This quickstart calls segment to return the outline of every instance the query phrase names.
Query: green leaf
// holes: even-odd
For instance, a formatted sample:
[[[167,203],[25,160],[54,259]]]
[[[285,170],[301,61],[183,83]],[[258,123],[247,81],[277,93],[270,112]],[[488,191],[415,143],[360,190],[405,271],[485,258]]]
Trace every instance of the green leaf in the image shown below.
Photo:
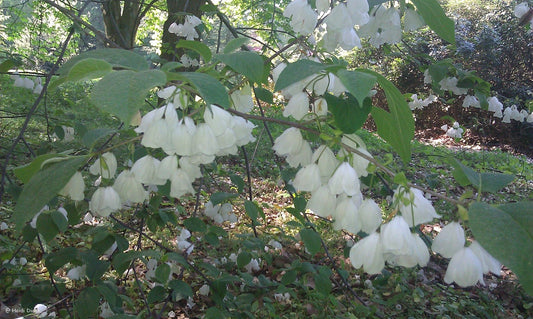
[[[222,319],[226,318],[226,317],[222,311],[215,307],[211,307],[206,310],[205,317],[207,319]]]
[[[357,100],[360,105],[364,105],[364,101],[369,95],[371,89],[375,86],[376,82],[376,77],[373,75],[368,73],[356,71],[349,71],[342,69],[335,73],[345,87]]]
[[[224,86],[215,78],[207,74],[196,72],[182,72],[180,73],[176,73],[177,76],[182,78],[186,81],[191,83],[198,91],[206,103],[207,104],[215,104],[219,105],[224,108],[229,108],[230,106],[229,97]]]
[[[314,276],[315,288],[319,293],[326,296],[330,294],[332,289],[332,284],[330,279],[331,273],[329,272],[323,268],[321,268],[318,273]]]
[[[262,101],[267,102],[265,103],[273,104],[273,93],[268,90],[261,87],[255,87],[253,88],[255,96]]]
[[[48,154],[44,154],[37,157],[30,163],[16,168],[13,171],[16,177],[20,179],[24,184],[28,183],[28,182],[34,174],[38,172],[41,168],[42,163],[49,159],[59,157],[68,157],[64,154],[59,154],[52,153]]]
[[[94,260],[93,260],[89,263],[87,263],[86,270],[86,274],[90,281],[96,281],[100,279],[108,269],[110,265],[110,262],[106,260],[100,260],[96,259]]]
[[[239,194],[222,192],[218,192],[213,194],[212,193],[210,200],[213,205],[214,206],[221,203],[226,201],[229,199],[236,198],[238,195]]]
[[[176,69],[183,67],[183,64],[179,62],[171,61],[173,62],[168,62],[162,65],[161,67],[161,71],[168,72],[170,72]]]
[[[64,232],[68,227],[68,221],[63,214],[58,211],[52,211],[50,214],[53,222],[59,231],[60,232]]]
[[[108,73],[112,71],[112,65],[104,60],[91,58],[87,58],[78,62],[70,69],[66,78],[66,81],[81,81],[90,80],[103,77]]]
[[[191,288],[186,282],[179,280],[171,280],[173,281],[169,282],[169,286],[172,290],[172,296],[174,301],[177,301],[188,298],[193,296],[193,293]]]
[[[147,298],[148,303],[152,304],[153,303],[158,303],[163,301],[167,297],[167,293],[166,289],[162,286],[156,286],[148,293]]]
[[[296,62],[288,64],[286,68],[280,73],[278,80],[275,85],[275,91],[279,91],[284,89],[293,84],[310,76],[318,73],[325,69],[326,65],[316,62],[309,60],[304,59]]]
[[[82,139],[82,143],[86,146],[90,148],[92,148],[97,141],[103,138],[116,132],[116,130],[111,128],[98,128],[89,131],[83,135]]]
[[[179,48],[184,48],[192,50],[200,54],[203,58],[206,63],[210,61],[212,57],[212,55],[211,51],[208,46],[198,41],[185,40],[181,40],[177,43],[176,47]]]
[[[252,255],[248,252],[244,251],[239,254],[237,258],[237,266],[240,268],[242,268],[249,264],[252,258]]]
[[[257,206],[254,202],[247,200],[244,203],[246,213],[251,219],[254,224],[256,224],[259,216],[259,210]]]
[[[322,247],[320,235],[315,231],[307,228],[305,229],[300,230],[300,236],[305,246],[311,255],[314,255],[322,250]]]
[[[518,277],[527,294],[533,295],[533,274],[530,269],[533,269],[533,201],[508,204],[495,207],[482,202],[476,202],[469,206],[469,224],[475,237],[486,250],[494,257],[513,271]]]
[[[171,270],[169,265],[165,263],[159,265],[156,270],[155,273],[155,278],[159,283],[164,284],[169,280],[169,277]]]
[[[56,252],[50,253],[45,259],[45,265],[50,273],[54,273],[68,262],[71,262],[79,259],[78,249],[74,247],[66,247]]]
[[[238,175],[236,174],[232,174],[231,173],[230,178],[232,182],[237,188],[238,193],[240,193],[243,191],[245,184],[244,180]]]
[[[232,52],[237,50],[242,46],[246,44],[249,40],[250,39],[243,37],[239,37],[241,38],[237,38],[233,39],[227,43],[223,51],[226,54],[232,53]]]
[[[53,239],[59,232],[59,230],[52,219],[51,214],[47,213],[41,213],[37,219],[36,226],[37,231],[38,231],[47,242]]]
[[[292,270],[288,270],[283,276],[281,280],[281,283],[284,285],[288,285],[293,283],[297,278],[297,273],[296,271],[291,269]]]
[[[120,312],[122,305],[122,301],[118,293],[118,288],[113,282],[108,281],[99,283],[96,287],[98,291],[103,297],[106,302],[110,305],[111,309],[115,312]]]
[[[21,230],[26,221],[30,219],[38,212],[53,198],[60,192],[81,165],[86,161],[86,157],[74,157],[69,159],[53,164],[36,173],[25,186],[19,197],[12,216],[11,221],[15,223],[15,231]]]
[[[512,182],[515,178],[515,176],[507,174],[499,173],[479,173],[475,171],[471,168],[464,165],[456,159],[452,164],[455,168],[453,175],[458,182],[463,186],[472,185],[481,192],[485,192],[496,193],[503,188]]]
[[[350,134],[355,132],[363,126],[367,119],[369,114],[372,109],[371,101],[368,97],[363,101],[363,106],[361,107],[358,102],[351,94],[347,94],[347,98],[339,98],[326,92],[325,96],[328,106],[328,108],[334,116],[335,123],[338,128],[346,134]]]
[[[121,49],[114,49],[111,48],[107,49],[100,49],[88,51],[74,57],[65,63],[57,72],[61,75],[65,75],[69,73],[71,68],[72,68],[79,62],[85,59],[90,59],[88,58],[103,60],[110,64],[115,68],[127,69],[139,71],[148,70],[149,65],[144,57],[132,51]]]
[[[434,31],[442,38],[451,44],[455,44],[455,26],[454,21],[447,17],[443,9],[437,0],[412,0],[413,4],[416,6],[417,10],[423,18],[427,25]]]
[[[15,61],[11,59],[9,59],[2,61],[0,64],[0,72],[5,73],[7,72],[16,65]],[[244,38],[239,38],[242,39]]]
[[[166,82],[166,76],[164,72],[157,70],[149,70],[138,72],[127,70],[123,70],[108,74],[95,84],[90,96],[91,101],[98,107],[116,116],[122,121],[129,124],[134,116],[142,105],[149,91],[155,87],[164,85]]]
[[[207,231],[207,227],[206,225],[200,218],[196,217],[191,217],[183,221],[184,226],[190,231],[193,232],[200,232],[202,233]]]
[[[405,163],[408,163],[411,157],[411,147],[410,143],[414,136],[414,120],[412,112],[400,91],[388,80],[380,74],[369,70],[362,71],[372,74],[376,77],[379,84],[385,92],[387,99],[390,113],[380,108],[373,107],[371,113],[376,125],[379,136],[389,143],[400,156]]]
[[[225,64],[230,67],[237,72],[245,76],[253,82],[260,83],[263,77],[264,63],[262,57],[258,54],[254,52],[246,51],[238,51],[238,52],[227,54],[220,54],[216,56],[217,59]]]
[[[172,252],[167,254],[168,258],[169,259],[176,262],[181,265],[187,267],[188,265],[187,260],[183,255],[176,253],[175,253]]]
[[[130,251],[116,254],[113,258],[112,263],[118,273],[123,273],[129,266],[131,261],[137,258],[146,257],[151,257],[160,258],[160,254],[156,251],[150,250],[143,251]]]
[[[87,287],[81,291],[78,297],[74,303],[74,310],[78,315],[78,317],[82,319],[94,317],[98,311],[98,307],[100,304],[100,294],[96,288],[97,287]]]
[[[486,192],[492,193],[496,193],[509,184],[515,179],[514,175],[499,173],[481,173],[481,191]]]
[[[31,242],[34,240],[38,233],[37,230],[30,226],[32,225],[28,224],[26,225],[25,225],[22,231],[23,240],[27,242]]]

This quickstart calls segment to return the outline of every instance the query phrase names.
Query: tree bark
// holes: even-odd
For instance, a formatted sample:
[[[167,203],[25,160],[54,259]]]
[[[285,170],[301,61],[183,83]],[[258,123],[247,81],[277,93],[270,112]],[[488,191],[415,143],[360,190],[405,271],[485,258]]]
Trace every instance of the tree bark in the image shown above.
[[[135,44],[136,36],[141,19],[141,7],[144,1],[132,0],[124,0],[123,6],[121,6],[121,0],[107,0],[102,3],[102,9],[106,34],[109,39],[118,44],[125,49],[132,49]]]
[[[200,8],[207,2],[205,0],[167,0],[168,19],[164,22],[161,51],[161,58],[167,61],[177,61],[183,53],[183,50],[177,49],[176,45],[180,38],[168,31],[169,26],[174,22],[178,23],[183,23],[185,15],[194,15],[200,18],[202,14]]]

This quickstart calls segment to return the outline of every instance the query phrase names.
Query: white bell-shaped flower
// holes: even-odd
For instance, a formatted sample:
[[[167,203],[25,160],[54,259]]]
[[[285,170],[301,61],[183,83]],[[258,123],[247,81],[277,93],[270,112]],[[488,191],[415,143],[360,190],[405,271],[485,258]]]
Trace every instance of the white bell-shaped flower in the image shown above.
[[[472,286],[479,282],[484,285],[482,263],[470,247],[463,247],[453,255],[449,263],[444,279],[447,284],[454,282],[462,287]]]
[[[146,185],[164,185],[167,181],[164,179],[157,178],[156,173],[160,164],[160,161],[150,155],[145,155],[145,156],[137,160],[133,165],[131,169],[138,181]]]
[[[465,108],[471,107],[480,108],[480,103],[478,99],[474,96],[470,95],[466,95],[463,101],[462,106]]]
[[[204,123],[200,123],[196,128],[196,132],[195,132],[192,140],[192,144],[198,153],[205,155],[215,155],[219,149],[218,143],[217,142],[216,137],[209,125]]]
[[[179,198],[185,194],[189,193],[194,194],[195,192],[192,186],[192,183],[189,177],[183,169],[179,169],[175,172],[174,172],[170,179],[171,183],[170,196],[175,198]]]
[[[328,106],[327,101],[323,98],[319,98],[313,102],[313,112],[318,116],[326,116],[328,112]]]
[[[350,251],[349,257],[352,264],[355,268],[363,267],[364,271],[370,274],[379,274],[384,269],[385,263],[380,236],[378,233],[374,232],[354,244]]]
[[[339,165],[340,164],[332,150],[326,145],[320,145],[315,151],[311,159],[312,162],[317,162],[320,170],[321,178],[323,183],[327,182],[333,174]]]
[[[301,120],[309,111],[309,98],[306,92],[301,92],[293,96],[292,96],[288,103],[285,107],[283,112],[283,116],[288,117],[292,115],[296,120]]]
[[[291,19],[290,25],[294,31],[303,35],[308,35],[312,33],[317,23],[318,18],[318,14],[313,10],[306,0],[293,0],[286,8],[282,14],[286,17],[290,17]]]
[[[211,105],[210,108],[206,107],[204,114],[204,118],[205,122],[211,129],[214,135],[217,136],[224,134],[228,127],[233,126],[231,125],[233,117],[230,113],[223,109],[215,105]]]
[[[335,210],[336,206],[336,196],[330,192],[328,185],[324,185],[319,188],[313,192],[312,191],[311,197],[307,203],[307,207],[306,208],[310,210],[317,215],[322,217],[326,217],[333,214]]]
[[[170,142],[170,137],[171,127],[168,126],[168,122],[164,118],[160,118],[155,120],[150,127],[146,129],[142,138],[141,143],[144,147],[157,148],[172,149],[172,145]]]
[[[369,11],[369,5],[367,0],[347,0],[346,5],[347,5],[347,9],[351,18],[352,24],[362,26],[368,22],[370,18],[368,13]]]
[[[162,107],[153,110],[149,112],[142,117],[140,125],[136,128],[135,129],[134,131],[138,133],[143,133],[147,131],[153,124],[156,120],[158,120],[162,118],[165,112],[164,107]]]
[[[315,190],[321,186],[320,172],[318,165],[313,163],[306,166],[300,169],[297,173],[292,183],[297,191],[307,191],[311,192]]]
[[[179,168],[183,170],[187,175],[191,181],[192,181],[202,176],[202,174],[201,170],[199,166],[191,162],[191,159],[188,157],[181,157],[179,161]]]
[[[361,229],[361,225],[360,218],[358,212],[358,207],[353,199],[349,197],[345,197],[337,204],[334,215],[334,221],[333,225],[334,229],[339,230],[343,229],[353,234],[357,234]]]
[[[234,132],[232,128],[227,128],[221,135],[217,135],[216,138],[218,146],[219,146],[219,150],[216,155],[221,156],[231,154],[236,155],[237,152],[236,139]]]
[[[232,127],[236,140],[235,144],[239,147],[255,141],[255,137],[252,134],[253,129],[256,127],[252,122],[248,121],[241,117],[235,116],[233,118],[233,127]]]
[[[405,9],[404,20],[404,30],[407,31],[413,31],[418,29],[425,25],[425,23],[422,17],[419,13],[414,10],[410,8]]]
[[[249,113],[252,109],[254,105],[253,99],[250,86],[247,84],[242,88],[232,93],[230,97],[236,110],[243,113]]]
[[[440,218],[440,215],[437,214],[433,206],[429,200],[425,198],[422,191],[411,187],[407,192],[403,187],[399,187],[395,190],[394,197],[394,201],[399,200],[399,209],[403,217],[410,227],[429,222],[436,218]],[[398,197],[402,194],[401,198]]]
[[[109,152],[106,152],[99,157],[89,168],[89,172],[94,175],[99,175],[103,177],[101,178],[108,179],[114,177],[117,167],[117,161],[113,153]]]
[[[122,202],[141,203],[148,199],[148,193],[132,171],[128,170],[123,170],[117,177],[113,186],[119,195]]]
[[[360,192],[360,184],[359,179],[355,170],[349,163],[343,162],[337,169],[333,175],[330,179],[328,183],[331,193],[337,195],[343,193],[349,196],[352,196]]]
[[[302,167],[311,164],[312,155],[313,153],[309,144],[307,141],[304,141],[301,148],[299,153],[293,154],[289,154],[286,159],[287,162],[291,167],[296,168],[301,165]]]
[[[113,187],[99,187],[94,193],[89,204],[89,210],[94,214],[96,214],[102,217],[107,217],[113,212],[119,210],[121,207],[121,200],[119,195]]]
[[[77,171],[70,179],[69,181],[58,194],[66,197],[69,196],[72,200],[79,201],[84,199],[84,194],[85,186],[81,172]]]
[[[186,122],[190,122],[190,118],[186,117],[187,118],[181,120],[178,124],[173,127],[170,132],[170,138],[172,143],[173,149],[175,154],[182,156],[189,156],[193,155],[193,149],[192,145],[193,135],[196,130],[196,126],[192,123],[187,126]]]
[[[299,129],[292,127],[286,130],[276,139],[274,144],[273,149],[279,156],[286,156],[292,154],[296,154],[300,151],[303,144],[304,140]]]
[[[488,253],[477,241],[473,241],[469,247],[479,259],[481,262],[484,274],[488,274],[490,272],[498,276],[500,276],[502,264]]]
[[[405,221],[401,216],[395,216],[391,221],[381,226],[381,230],[380,234],[384,254],[390,254],[398,256],[403,255],[407,255],[411,253],[412,243],[412,238],[410,230],[408,225]]]
[[[72,280],[77,281],[75,280],[79,280],[82,278],[86,275],[86,265],[82,265],[82,266],[75,267],[71,269],[67,272],[67,277]]]
[[[521,2],[521,3],[517,5],[514,9],[514,14],[517,18],[521,19],[524,15],[528,13],[529,9],[528,3],[526,2]]]
[[[418,265],[422,267],[426,266],[430,259],[430,255],[427,247],[422,239],[415,233],[411,234],[410,248],[410,252],[406,254],[400,255],[389,255],[386,261],[394,265],[405,267],[409,268]]]
[[[156,178],[159,180],[168,180],[173,173],[177,171],[178,167],[178,159],[176,155],[171,155],[166,157],[162,160],[161,161],[156,170]]]
[[[488,105],[488,111],[490,111],[494,113],[493,116],[496,117],[503,117],[502,110],[503,112],[503,104],[499,101],[497,97],[494,96],[487,99]]]
[[[440,254],[446,258],[450,258],[458,251],[464,247],[465,243],[465,237],[464,230],[458,222],[451,222],[443,228],[433,241],[432,248],[433,251]]]
[[[381,209],[377,203],[372,199],[364,199],[359,208],[359,216],[361,224],[361,230],[368,234],[375,232],[382,222],[382,213]]]

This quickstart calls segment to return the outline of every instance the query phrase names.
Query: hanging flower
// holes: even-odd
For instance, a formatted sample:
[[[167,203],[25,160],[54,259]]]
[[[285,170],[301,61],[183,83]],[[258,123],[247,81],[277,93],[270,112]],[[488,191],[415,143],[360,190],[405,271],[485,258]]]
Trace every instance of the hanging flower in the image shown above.
[[[291,18],[290,25],[294,31],[303,35],[308,35],[312,33],[317,23],[318,19],[318,15],[311,7],[307,2],[307,0],[293,0],[286,8],[283,13],[284,16]]]
[[[389,222],[381,226],[381,230],[380,235],[384,254],[401,255],[405,255],[410,254],[411,250],[411,242],[412,238],[410,230],[408,225],[405,221],[401,216],[396,216]]]
[[[333,175],[330,179],[328,183],[331,193],[337,195],[343,193],[343,192],[349,196],[352,196],[360,192],[360,184],[359,179],[355,170],[349,163],[343,162],[337,169]]]
[[[113,186],[119,195],[122,202],[141,203],[148,199],[148,193],[132,171],[126,169],[121,172],[117,177]]]
[[[307,207],[306,208],[310,210],[317,215],[322,217],[326,217],[330,215],[335,211],[336,203],[336,199],[335,195],[331,193],[327,185],[324,185],[319,188],[313,192],[312,191],[311,197],[307,203]]]
[[[361,230],[361,224],[360,217],[358,213],[358,207],[355,202],[351,197],[346,197],[337,204],[334,215],[334,221],[333,225],[334,229],[339,230],[343,229],[351,233],[356,234]]]
[[[471,248],[467,247],[463,247],[452,256],[445,275],[444,280],[447,284],[455,283],[462,287],[472,286],[479,282],[484,285],[483,274],[483,268],[481,262]]]
[[[166,183],[166,179],[157,178],[156,172],[157,173],[160,162],[159,160],[149,155],[145,155],[134,163],[131,170],[137,180],[142,183],[146,185],[162,185]]]
[[[287,117],[292,116],[297,120],[301,120],[309,112],[309,98],[306,92],[301,92],[291,97],[283,112],[283,116]]]
[[[322,185],[321,184],[320,173],[318,165],[313,163],[306,166],[300,169],[297,173],[292,183],[296,190],[301,191],[313,191]]]
[[[401,186],[395,190],[393,199],[394,201],[398,200],[398,206],[402,216],[410,227],[429,222],[436,218],[440,218],[429,200],[425,198],[423,192],[415,188],[411,188],[407,191]]]
[[[372,199],[366,199],[362,201],[362,202],[359,208],[359,216],[361,224],[361,230],[368,234],[375,232],[382,222],[382,213],[381,209],[377,203]]]
[[[488,253],[477,241],[473,241],[469,247],[479,259],[481,262],[484,275],[491,272],[499,277],[501,270],[501,263]]]
[[[249,113],[252,109],[254,105],[253,99],[252,97],[250,85],[246,84],[243,88],[232,93],[230,97],[236,110],[243,113]]]
[[[374,231],[373,233],[357,242],[351,249],[350,252],[349,257],[352,264],[355,268],[363,267],[364,271],[370,274],[379,274],[383,270],[385,261],[383,257],[383,253],[380,235]]]
[[[70,179],[69,181],[59,193],[59,195],[64,196],[69,196],[72,200],[79,201],[84,199],[84,194],[85,186],[81,172],[77,171]]]
[[[119,210],[121,207],[121,202],[119,194],[111,187],[99,187],[94,193],[89,204],[89,210],[93,213],[98,215],[102,217],[107,217],[113,212]]]
[[[100,156],[98,160],[89,167],[89,172],[94,175],[99,175],[103,177],[101,178],[108,179],[114,177],[117,167],[117,161],[113,153],[107,152]]]
[[[465,241],[465,237],[464,230],[458,222],[451,222],[443,228],[433,241],[432,248],[433,251],[440,254],[446,258],[450,258],[458,251],[464,247]]]
[[[300,150],[303,144],[304,140],[299,129],[292,127],[286,130],[276,139],[274,144],[273,149],[279,156],[286,156],[292,154],[297,154]]]

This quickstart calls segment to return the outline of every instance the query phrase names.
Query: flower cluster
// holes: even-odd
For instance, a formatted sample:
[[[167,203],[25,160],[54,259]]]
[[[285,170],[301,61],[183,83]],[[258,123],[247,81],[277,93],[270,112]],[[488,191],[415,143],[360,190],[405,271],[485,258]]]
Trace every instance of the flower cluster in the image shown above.
[[[497,275],[500,273],[501,264],[495,259],[476,241],[472,242],[470,246],[465,247],[465,236],[464,231],[460,224],[456,222],[451,222],[443,228],[433,241],[432,250],[446,258],[451,258],[445,276],[444,281],[449,284],[454,282],[463,287],[475,285],[478,282],[484,284],[483,275],[491,272]]]
[[[203,23],[198,17],[191,15],[187,15],[183,24],[179,24],[173,23],[169,26],[168,31],[177,35],[177,36],[186,38],[186,40],[193,40],[199,37],[196,27]]]
[[[370,8],[367,0],[349,0],[335,4],[327,0],[316,1],[316,12],[306,0],[293,0],[285,9],[284,16],[291,18],[290,24],[294,31],[302,35],[311,35],[316,30],[315,35],[322,39],[318,42],[328,51],[333,51],[338,47],[347,50],[361,46],[360,37],[365,38],[376,48],[386,43],[394,44],[401,40],[402,30],[400,11],[396,7],[380,4]],[[411,6],[404,14],[404,31],[411,31],[421,27],[425,24],[421,16]],[[316,28],[319,21],[319,17],[323,18],[324,25]]]
[[[238,219],[237,215],[233,213],[233,209],[232,204],[228,203],[213,205],[211,201],[210,201],[205,204],[204,214],[208,217],[212,219],[216,223],[221,224],[227,221],[231,223],[237,223]]]
[[[447,127],[449,126],[446,124],[442,126],[441,127],[442,130],[445,131],[447,136],[454,138],[461,138],[464,131],[460,126],[458,122],[455,121],[451,127]]]
[[[22,77],[16,74],[15,74],[10,77],[14,80],[14,86],[16,87],[20,87],[25,88],[30,90],[35,94],[40,94],[43,88],[42,84],[41,83],[41,79],[39,78],[32,80],[28,78]]]
[[[211,163],[218,156],[231,154],[236,155],[239,147],[255,140],[252,134],[254,125],[241,117],[235,116],[215,105],[205,106],[202,123],[186,115],[178,116],[177,108],[183,114],[188,108],[188,98],[173,86],[162,90],[157,94],[168,101],[165,105],[149,112],[143,117],[135,131],[143,134],[141,144],[148,148],[161,149],[168,155],[160,160],[148,154],[134,162],[130,169],[123,170],[117,177],[112,186],[98,188],[93,195],[89,207],[93,213],[104,217],[126,205],[143,202],[148,199],[149,187],[166,184],[170,180],[170,196],[178,198],[188,193],[193,195],[194,191],[192,184],[195,179],[202,176],[200,165]],[[111,179],[116,175],[117,163],[114,155],[110,152],[102,154],[99,158],[89,169],[92,174],[99,175],[105,179]],[[81,175],[75,174],[71,181],[76,192],[67,187],[64,193],[74,199],[81,198],[83,194]],[[230,210],[222,220],[237,220]]]

